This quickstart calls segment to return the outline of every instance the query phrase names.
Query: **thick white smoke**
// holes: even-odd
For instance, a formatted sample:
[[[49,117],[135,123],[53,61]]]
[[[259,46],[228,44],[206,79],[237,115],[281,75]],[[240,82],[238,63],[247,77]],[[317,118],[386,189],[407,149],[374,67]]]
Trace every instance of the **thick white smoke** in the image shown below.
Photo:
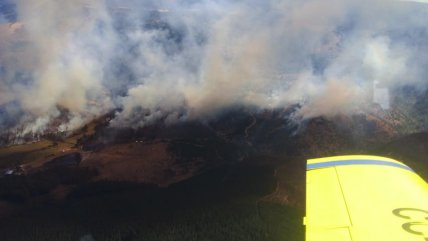
[[[406,85],[425,87],[427,57],[420,52],[427,50],[428,5],[385,0],[364,1],[358,0],[316,0],[294,1],[289,0],[247,1],[218,0],[146,1],[95,1],[17,0],[18,23],[4,24],[0,27],[0,124],[7,128],[25,125],[24,133],[44,132],[54,120],[65,119],[57,128],[61,131],[72,130],[97,117],[112,110],[117,112],[111,125],[126,126],[140,126],[161,119],[167,122],[208,117],[229,106],[246,105],[262,108],[280,108],[300,103],[299,117],[306,118],[323,115],[350,114],[363,111],[373,98],[373,81],[386,89]]]

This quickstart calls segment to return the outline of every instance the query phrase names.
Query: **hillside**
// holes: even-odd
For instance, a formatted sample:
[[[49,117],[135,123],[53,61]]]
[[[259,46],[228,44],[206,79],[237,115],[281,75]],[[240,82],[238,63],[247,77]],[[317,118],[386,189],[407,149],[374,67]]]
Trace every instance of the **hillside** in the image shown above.
[[[0,232],[6,240],[26,240],[30,235],[39,241],[48,236],[60,240],[73,240],[85,238],[96,240],[162,240],[178,237],[182,240],[198,240],[202,237],[211,240],[303,240],[303,227],[301,221],[304,212],[305,162],[306,158],[344,154],[366,153],[388,156],[405,162],[426,179],[428,175],[428,164],[425,160],[428,148],[428,133],[402,135],[392,131],[384,122],[362,115],[352,117],[316,118],[299,125],[288,119],[289,110],[266,111],[256,113],[243,109],[234,109],[208,123],[190,122],[171,125],[158,124],[138,129],[112,129],[101,119],[67,137],[53,140],[46,139],[29,144],[4,147],[0,150],[2,171],[3,175],[0,179],[0,194],[2,210],[0,214]],[[20,223],[28,227],[22,232]]]

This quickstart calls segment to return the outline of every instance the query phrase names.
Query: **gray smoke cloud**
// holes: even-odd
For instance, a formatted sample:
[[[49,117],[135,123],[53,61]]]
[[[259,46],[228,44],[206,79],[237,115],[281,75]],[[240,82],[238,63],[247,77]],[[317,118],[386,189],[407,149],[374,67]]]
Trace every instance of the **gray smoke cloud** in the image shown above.
[[[110,124],[116,126],[140,126],[160,120],[170,123],[190,119],[207,118],[230,106],[242,105],[263,108],[283,108],[298,103],[301,107],[296,114],[302,119],[325,115],[363,113],[373,98],[373,82],[386,89],[409,85],[422,89],[426,87],[428,56],[423,54],[427,49],[428,4],[383,0],[315,0],[293,1],[288,0],[246,1],[218,0],[146,1],[82,0],[67,1],[45,0],[16,0],[17,22],[0,25],[0,124],[4,129],[21,127],[23,134],[47,132],[53,123],[60,122],[55,128],[60,131],[70,131],[109,111],[116,110],[116,115]]]

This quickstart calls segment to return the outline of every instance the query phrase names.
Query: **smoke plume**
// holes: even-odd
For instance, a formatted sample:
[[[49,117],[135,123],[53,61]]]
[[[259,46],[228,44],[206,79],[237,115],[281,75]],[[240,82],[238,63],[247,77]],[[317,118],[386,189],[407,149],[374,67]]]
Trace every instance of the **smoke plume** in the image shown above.
[[[55,121],[57,131],[71,131],[108,112],[115,111],[111,126],[142,126],[160,120],[170,123],[192,119],[209,118],[225,108],[238,105],[262,108],[285,108],[299,103],[300,108],[296,114],[301,118],[363,112],[372,101],[374,81],[383,88],[391,89],[403,86],[411,86],[421,89],[426,87],[428,56],[423,54],[427,49],[428,6],[421,3],[386,0],[306,0],[302,1],[280,0],[210,0],[141,0],[81,0],[67,1],[45,0],[1,0],[0,5],[0,89],[0,129],[21,128],[23,134],[47,132]]]

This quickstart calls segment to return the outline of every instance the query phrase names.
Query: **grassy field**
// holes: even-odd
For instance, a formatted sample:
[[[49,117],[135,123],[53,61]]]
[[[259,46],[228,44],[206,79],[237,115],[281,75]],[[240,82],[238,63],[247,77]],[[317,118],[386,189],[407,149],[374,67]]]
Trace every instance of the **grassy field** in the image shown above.
[[[0,168],[10,167],[11,166],[25,164],[39,159],[43,159],[51,157],[54,157],[56,153],[60,152],[60,148],[68,148],[71,146],[67,144],[56,145],[54,142],[47,140],[43,140],[41,141],[27,144],[4,147],[0,147]]]
[[[39,163],[47,160],[52,159],[65,153],[75,151],[77,141],[84,136],[93,135],[95,132],[96,122],[89,124],[85,127],[75,133],[73,133],[66,138],[59,140],[53,140],[49,138],[46,138],[39,141],[24,144],[0,147],[0,169],[25,164],[34,163],[34,165],[38,165]]]

